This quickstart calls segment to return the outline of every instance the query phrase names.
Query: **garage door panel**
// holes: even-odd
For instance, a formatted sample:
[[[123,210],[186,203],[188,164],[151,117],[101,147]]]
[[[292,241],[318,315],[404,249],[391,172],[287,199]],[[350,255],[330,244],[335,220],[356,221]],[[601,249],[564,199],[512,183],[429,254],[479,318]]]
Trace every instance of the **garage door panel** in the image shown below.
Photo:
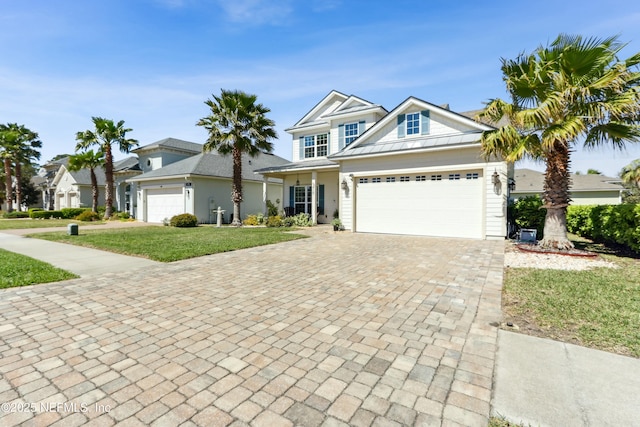
[[[478,238],[482,237],[482,179],[467,179],[458,180],[424,181],[365,183],[358,183],[356,198],[356,231],[385,233],[456,237],[469,237]]]
[[[147,190],[147,222],[160,223],[166,218],[170,218],[174,216],[185,212],[183,195],[181,187],[177,187],[173,188],[169,188],[153,189]]]

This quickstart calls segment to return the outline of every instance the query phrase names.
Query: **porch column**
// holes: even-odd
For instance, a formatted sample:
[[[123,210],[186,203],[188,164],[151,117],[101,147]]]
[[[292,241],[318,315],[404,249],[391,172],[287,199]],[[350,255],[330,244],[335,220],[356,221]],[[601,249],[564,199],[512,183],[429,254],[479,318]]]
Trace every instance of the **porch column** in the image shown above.
[[[268,188],[268,177],[265,175],[263,175],[262,192],[262,206],[263,212],[265,216],[268,216],[267,206]]]
[[[311,179],[312,209],[312,221],[313,225],[317,225],[317,210],[318,206],[317,183],[317,171],[312,171]]]

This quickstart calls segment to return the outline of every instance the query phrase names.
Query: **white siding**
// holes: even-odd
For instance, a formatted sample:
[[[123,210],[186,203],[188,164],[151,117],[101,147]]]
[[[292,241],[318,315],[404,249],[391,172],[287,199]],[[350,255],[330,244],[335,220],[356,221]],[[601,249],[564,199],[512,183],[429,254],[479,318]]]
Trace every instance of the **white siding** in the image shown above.
[[[487,239],[498,239],[506,237],[506,220],[507,198],[507,164],[501,162],[489,163],[485,168],[485,210],[486,214],[485,221],[485,234]],[[500,179],[500,186],[494,186],[493,181],[494,171],[498,174]]]

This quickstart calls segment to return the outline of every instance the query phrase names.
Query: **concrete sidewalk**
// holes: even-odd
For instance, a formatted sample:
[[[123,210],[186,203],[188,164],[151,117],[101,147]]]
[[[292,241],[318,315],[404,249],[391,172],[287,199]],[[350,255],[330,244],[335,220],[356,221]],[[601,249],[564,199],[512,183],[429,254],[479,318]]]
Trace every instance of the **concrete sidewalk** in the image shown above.
[[[500,330],[498,336],[498,351],[496,360],[492,406],[492,414],[502,416],[513,422],[534,426],[640,426],[640,359],[636,359],[556,341]]]
[[[160,263],[143,258],[117,254],[105,251],[43,240],[24,237],[20,235],[1,232],[0,237],[0,248],[37,259],[74,273],[82,277],[93,275],[111,273],[115,271],[124,271],[138,269],[160,264]],[[33,233],[38,231],[29,230]],[[62,229],[55,229],[56,232]]]

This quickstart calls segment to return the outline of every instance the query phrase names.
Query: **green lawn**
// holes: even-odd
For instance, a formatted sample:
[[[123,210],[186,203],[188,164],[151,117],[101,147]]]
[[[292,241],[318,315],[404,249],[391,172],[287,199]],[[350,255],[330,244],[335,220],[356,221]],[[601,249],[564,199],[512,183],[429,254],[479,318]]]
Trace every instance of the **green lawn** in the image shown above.
[[[17,229],[42,228],[55,227],[65,227],[70,223],[77,223],[79,222],[69,219],[0,219],[0,230]],[[96,222],[86,223],[84,224],[99,225],[105,223],[97,220]]]
[[[123,254],[139,256],[162,262],[169,262],[217,253],[293,240],[306,237],[301,235],[289,233],[290,229],[274,228],[242,228],[224,227],[220,228],[205,226],[190,228],[183,228],[150,226],[124,229],[84,230],[80,227],[80,232],[78,236],[70,236],[65,232],[58,232],[36,233],[28,236],[53,241],[67,243],[100,249]]]
[[[71,273],[54,267],[48,264],[20,254],[15,253],[0,249],[0,288],[6,288],[60,281],[79,277]]]
[[[618,269],[600,268],[583,271],[574,271],[527,269],[507,269],[504,280],[503,295],[503,311],[507,320],[511,320],[520,327],[522,332],[640,358],[640,260],[628,256],[602,255],[605,259],[619,265]],[[590,248],[603,252],[612,252],[606,248],[599,249],[593,244]],[[582,247],[586,244],[579,242]]]

